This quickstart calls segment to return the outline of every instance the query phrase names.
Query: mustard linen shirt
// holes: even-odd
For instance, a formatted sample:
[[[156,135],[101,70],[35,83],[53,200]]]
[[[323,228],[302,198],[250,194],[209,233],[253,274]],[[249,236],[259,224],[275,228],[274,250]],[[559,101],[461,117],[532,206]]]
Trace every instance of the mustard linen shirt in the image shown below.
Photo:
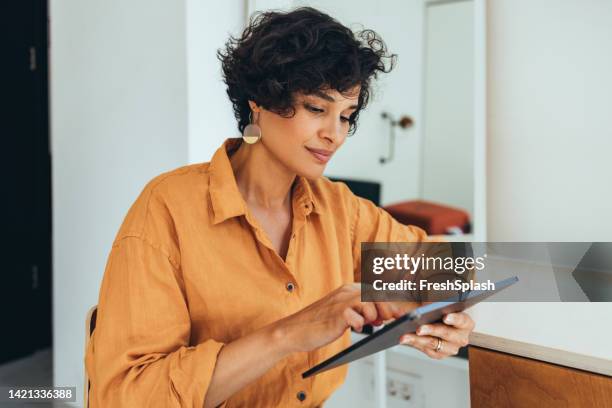
[[[342,285],[359,280],[360,242],[367,241],[399,242],[426,240],[426,233],[417,227],[402,225],[370,201],[355,196],[344,184],[332,182],[323,177],[313,181],[298,177],[294,186],[292,201],[293,215],[291,240],[285,262],[275,251],[265,232],[249,210],[238,189],[229,158],[241,139],[228,139],[216,152],[210,162],[186,166],[161,175],[149,182],[130,209],[112,245],[99,294],[97,325],[86,351],[85,362],[91,385],[90,408],[153,407],[202,407],[220,349],[227,343],[302,309]],[[280,361],[260,378],[226,400],[226,407],[301,407],[320,406],[343,382],[348,367],[343,366],[303,380],[300,374],[351,344],[348,330],[339,339],[314,351],[293,354]]]

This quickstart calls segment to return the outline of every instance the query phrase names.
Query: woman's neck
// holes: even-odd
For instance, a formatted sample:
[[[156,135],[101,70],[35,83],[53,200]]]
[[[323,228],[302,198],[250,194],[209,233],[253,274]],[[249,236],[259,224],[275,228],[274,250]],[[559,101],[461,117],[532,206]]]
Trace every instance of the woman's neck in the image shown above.
[[[262,142],[251,145],[242,143],[236,152],[229,158],[236,180],[238,188],[248,205],[255,206],[260,209],[273,211],[291,208],[291,189],[297,175],[291,172],[271,155]]]

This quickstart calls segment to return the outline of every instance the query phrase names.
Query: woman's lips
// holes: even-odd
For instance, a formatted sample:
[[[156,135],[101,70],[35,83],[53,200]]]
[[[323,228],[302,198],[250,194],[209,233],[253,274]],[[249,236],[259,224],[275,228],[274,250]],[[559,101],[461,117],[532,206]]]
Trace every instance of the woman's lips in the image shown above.
[[[330,159],[333,153],[332,151],[328,151],[320,149],[316,149],[307,147],[306,148],[316,159],[322,163],[327,163]]]

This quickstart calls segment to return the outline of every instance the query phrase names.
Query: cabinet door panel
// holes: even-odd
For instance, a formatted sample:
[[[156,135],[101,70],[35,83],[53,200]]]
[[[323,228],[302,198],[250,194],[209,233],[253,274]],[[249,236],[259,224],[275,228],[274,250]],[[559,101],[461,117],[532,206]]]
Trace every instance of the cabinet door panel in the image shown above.
[[[612,407],[612,378],[592,373],[477,347],[470,347],[469,354],[470,389],[471,407],[476,408],[493,407],[497,408],[512,407],[569,407],[608,408]]]

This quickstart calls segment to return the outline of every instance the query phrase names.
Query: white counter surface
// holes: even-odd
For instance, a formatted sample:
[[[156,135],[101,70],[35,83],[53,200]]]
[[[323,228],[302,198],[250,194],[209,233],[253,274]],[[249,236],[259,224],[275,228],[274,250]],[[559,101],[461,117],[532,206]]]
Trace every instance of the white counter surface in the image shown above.
[[[612,303],[485,303],[475,306],[470,312],[476,322],[476,328],[470,339],[473,345],[575,368],[612,376]]]

